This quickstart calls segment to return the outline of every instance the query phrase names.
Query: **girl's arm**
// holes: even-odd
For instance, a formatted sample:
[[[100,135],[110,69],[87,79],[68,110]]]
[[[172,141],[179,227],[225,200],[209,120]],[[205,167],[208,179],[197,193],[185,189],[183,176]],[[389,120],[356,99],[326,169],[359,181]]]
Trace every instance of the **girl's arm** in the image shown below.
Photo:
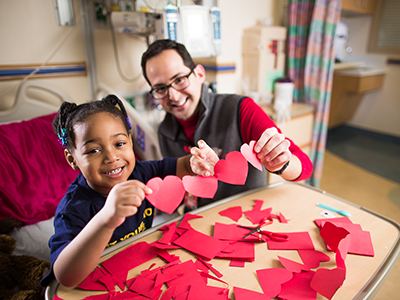
[[[72,287],[77,285],[83,281],[95,268],[103,251],[110,240],[115,229],[124,222],[126,217],[136,214],[146,194],[151,194],[151,189],[147,187],[141,182],[134,180],[130,180],[125,182],[118,184],[112,189],[108,196],[104,206],[87,224],[82,230],[62,251],[54,263],[53,267],[55,276],[58,282],[67,287]]]

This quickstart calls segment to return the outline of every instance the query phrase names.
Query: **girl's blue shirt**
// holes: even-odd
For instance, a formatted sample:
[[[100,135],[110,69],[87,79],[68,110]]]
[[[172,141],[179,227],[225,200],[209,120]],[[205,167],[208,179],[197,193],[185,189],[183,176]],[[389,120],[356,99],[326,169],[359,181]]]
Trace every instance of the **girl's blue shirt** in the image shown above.
[[[54,262],[62,251],[79,233],[94,216],[101,210],[107,198],[90,188],[82,174],[79,174],[75,180],[69,187],[65,195],[60,202],[55,213],[54,223],[55,233],[49,240],[51,264],[51,271],[41,280],[41,285],[45,286],[49,285],[51,281],[55,279],[53,269]],[[126,218],[123,224],[116,228],[109,242],[108,246],[115,244],[139,233],[151,227],[154,214],[154,208],[152,204],[145,199],[135,215]],[[176,168],[177,158],[165,158],[160,161],[148,161],[142,162],[136,161],[136,165],[128,180],[138,180],[145,183],[152,178],[157,177],[163,178],[168,175],[176,175]]]

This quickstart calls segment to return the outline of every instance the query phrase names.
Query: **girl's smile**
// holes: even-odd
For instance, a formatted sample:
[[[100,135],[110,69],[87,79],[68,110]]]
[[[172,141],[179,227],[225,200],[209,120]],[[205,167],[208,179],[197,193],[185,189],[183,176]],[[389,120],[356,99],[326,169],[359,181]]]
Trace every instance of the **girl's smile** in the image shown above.
[[[131,137],[129,133],[127,133],[123,122],[119,119],[105,112],[89,115],[83,122],[75,124],[74,128],[76,148],[72,152],[72,157],[86,179],[89,186],[94,190],[106,196],[111,189],[118,183],[126,181],[132,172],[135,166],[135,157]]]

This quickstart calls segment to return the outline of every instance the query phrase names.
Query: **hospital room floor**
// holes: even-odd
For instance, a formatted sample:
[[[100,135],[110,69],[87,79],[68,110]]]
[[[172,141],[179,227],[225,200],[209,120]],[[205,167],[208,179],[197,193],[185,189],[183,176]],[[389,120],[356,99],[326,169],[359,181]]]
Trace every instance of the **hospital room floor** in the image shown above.
[[[400,223],[400,177],[392,177],[399,171],[400,165],[399,145],[397,139],[389,139],[385,136],[376,135],[372,133],[355,131],[351,128],[337,128],[328,131],[327,148],[324,158],[323,172],[320,185],[320,189],[364,207],[368,208],[397,222]],[[378,300],[400,299],[400,286],[397,281],[400,276],[400,260],[399,260],[374,299]],[[371,162],[378,163],[371,168]],[[387,161],[392,162],[387,165]]]

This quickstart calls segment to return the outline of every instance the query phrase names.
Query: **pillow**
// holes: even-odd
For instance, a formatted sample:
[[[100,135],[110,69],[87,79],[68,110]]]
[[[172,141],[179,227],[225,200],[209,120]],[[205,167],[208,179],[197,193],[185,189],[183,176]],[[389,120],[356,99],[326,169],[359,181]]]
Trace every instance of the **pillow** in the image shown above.
[[[51,114],[39,117],[31,120],[0,125],[0,208],[0,218],[12,218],[22,221],[27,225],[50,219],[54,215],[58,204],[69,186],[80,172],[72,169],[65,160],[63,150],[52,128],[52,122],[56,113]]]

